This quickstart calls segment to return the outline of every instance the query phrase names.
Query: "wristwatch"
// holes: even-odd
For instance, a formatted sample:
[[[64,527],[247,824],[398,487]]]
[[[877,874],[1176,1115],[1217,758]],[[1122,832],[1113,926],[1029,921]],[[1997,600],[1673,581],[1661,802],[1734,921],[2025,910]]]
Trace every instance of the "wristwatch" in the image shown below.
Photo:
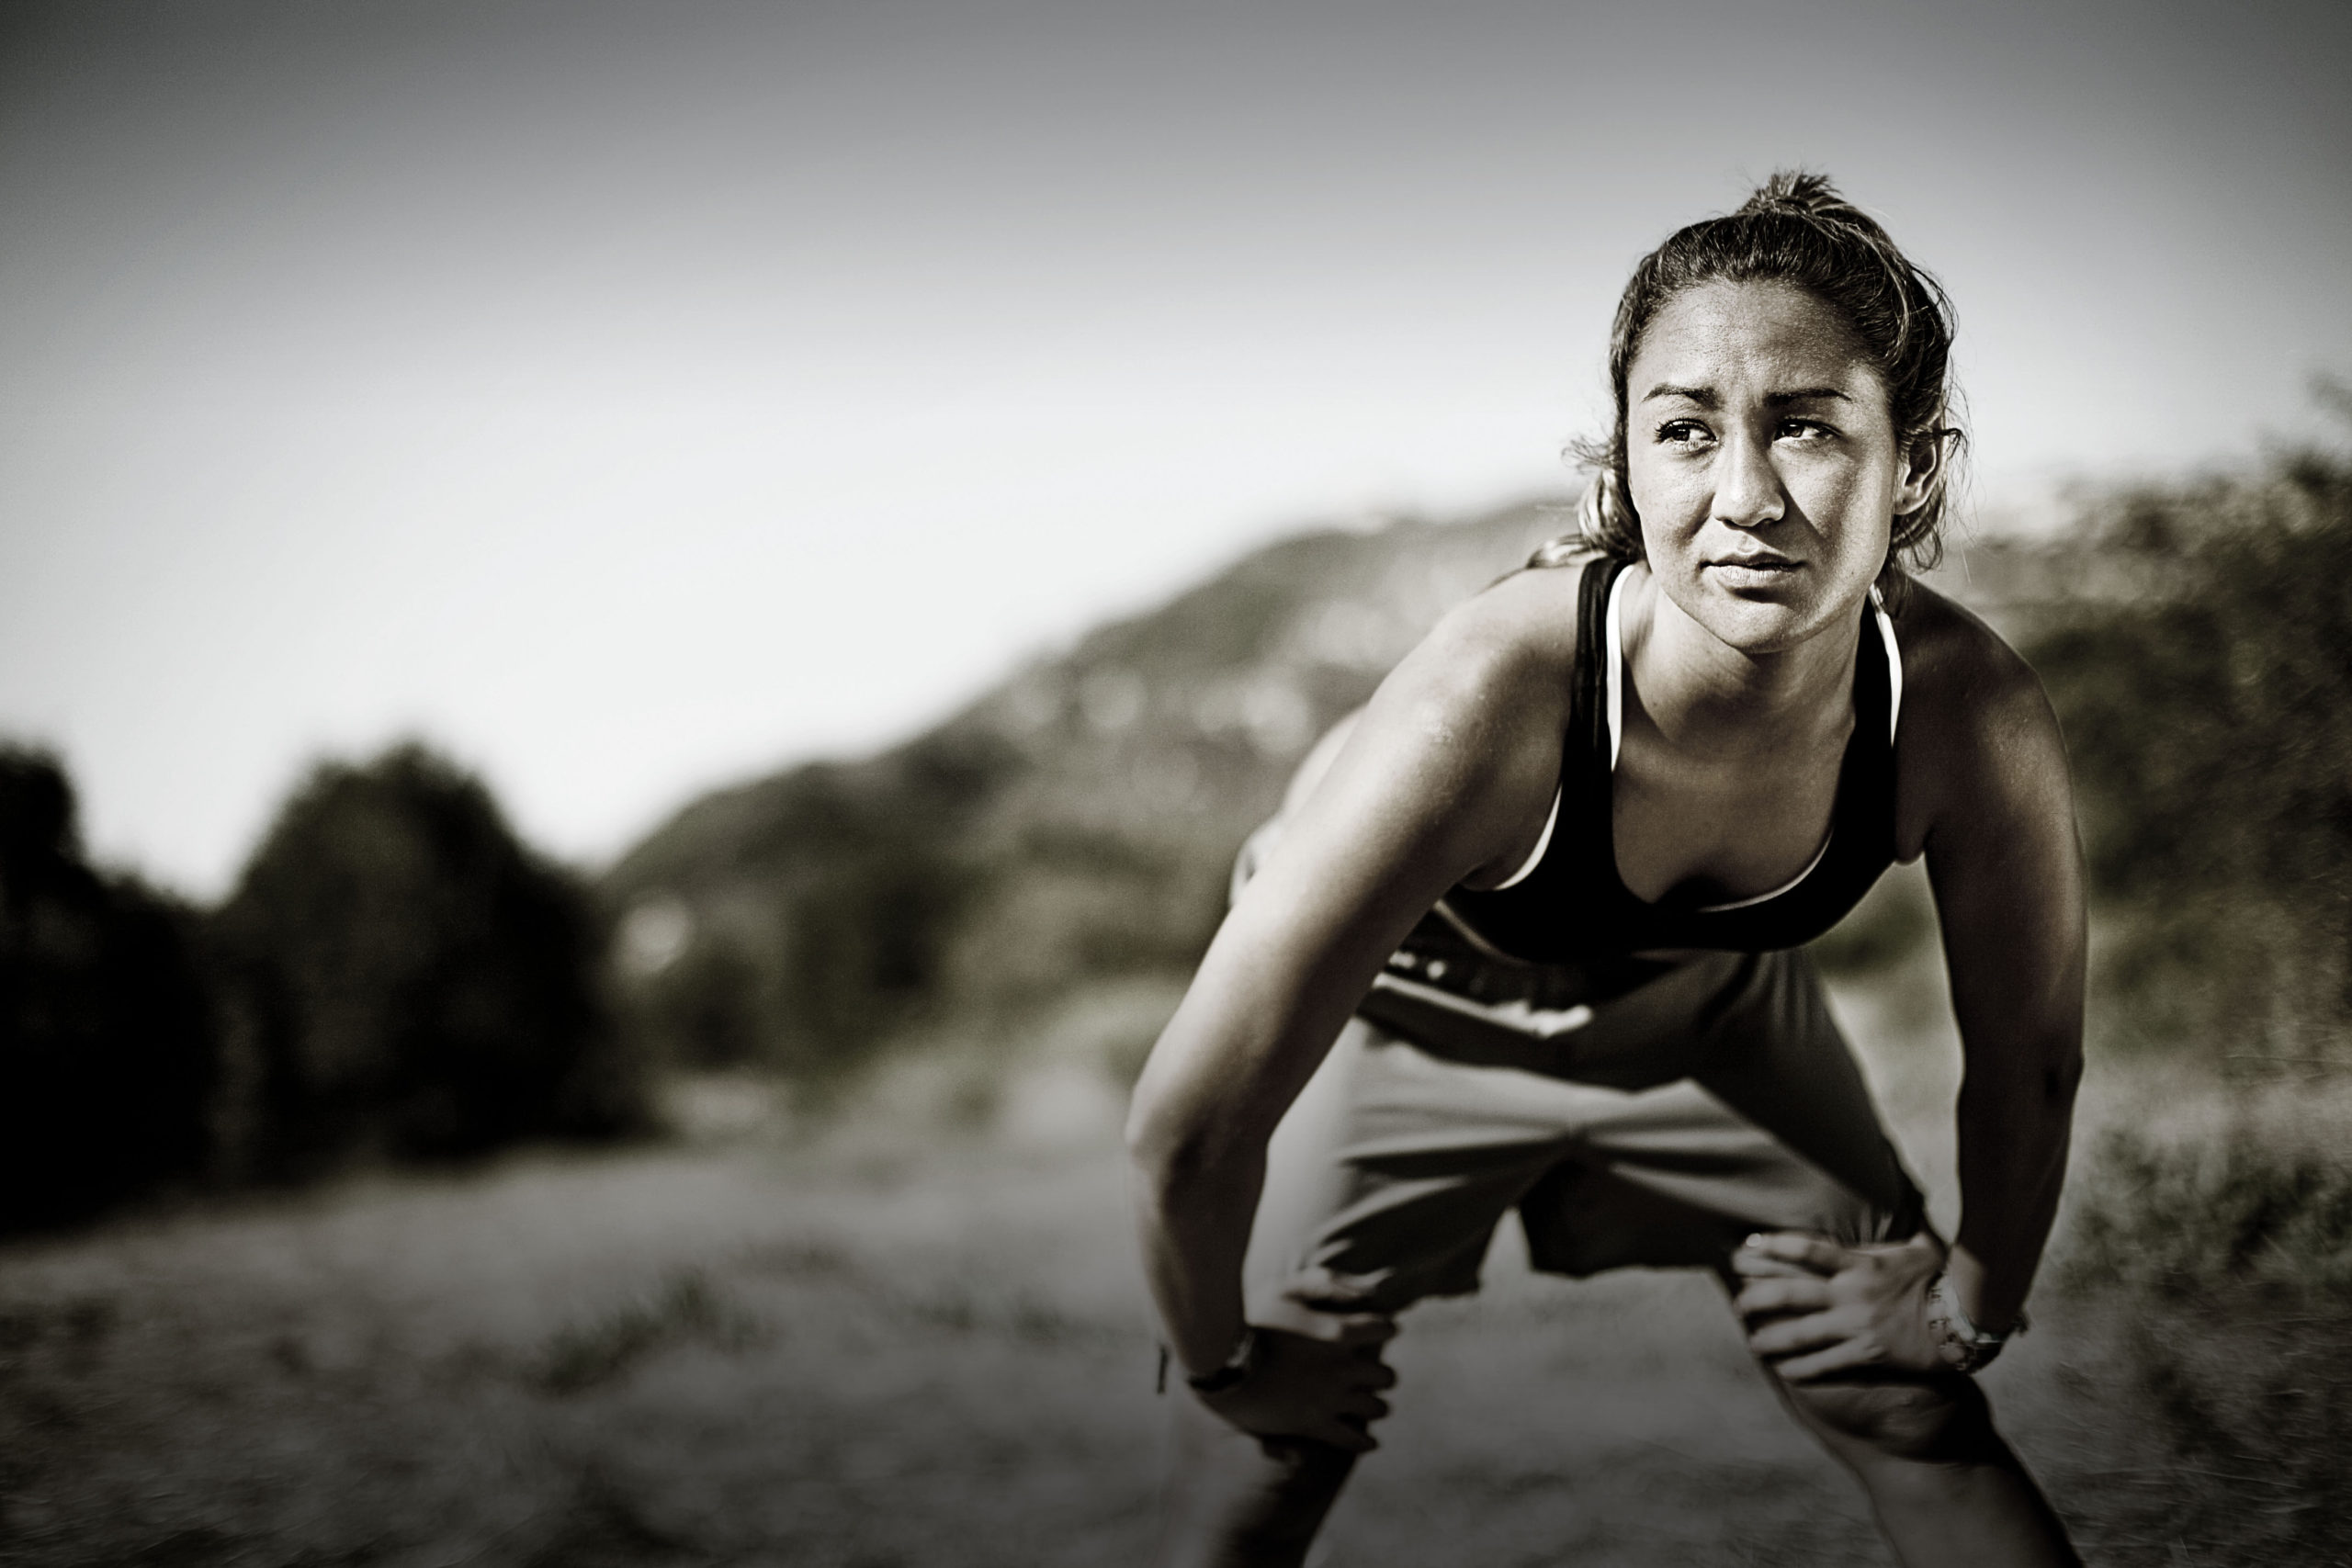
[[[1233,1388],[1246,1379],[1251,1370],[1258,1343],[1258,1332],[1255,1327],[1245,1325],[1232,1350],[1222,1364],[1207,1372],[1184,1377],[1185,1383],[1198,1394],[1215,1394]]]
[[[1998,1332],[1984,1329],[1973,1321],[1960,1303],[1947,1273],[1939,1270],[1929,1284],[1928,1326],[1936,1340],[1939,1357],[1954,1371],[1971,1375],[1990,1363],[2011,1338],[2026,1330],[2029,1323],[2021,1314],[2014,1328]]]

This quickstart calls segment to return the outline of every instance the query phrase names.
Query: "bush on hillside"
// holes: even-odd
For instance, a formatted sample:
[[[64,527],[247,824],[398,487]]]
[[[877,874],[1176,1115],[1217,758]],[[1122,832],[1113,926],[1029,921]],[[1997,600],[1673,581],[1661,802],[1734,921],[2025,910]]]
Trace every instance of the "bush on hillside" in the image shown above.
[[[198,1174],[209,1153],[208,1107],[216,1072],[214,1043],[187,911],[131,880],[102,877],[84,863],[78,844],[72,787],[54,759],[43,753],[0,747],[0,1232],[75,1221],[164,1182]]]
[[[2075,1285],[2130,1284],[2169,1295],[2210,1293],[2241,1284],[2338,1292],[2352,1288],[2352,1161],[2331,1141],[2282,1137],[2278,1117],[2242,1113],[2193,1135],[2160,1136],[2130,1125],[2109,1129],[2083,1163],[2064,1257],[2064,1276]]]
[[[610,1135],[640,1121],[641,1088],[609,1019],[601,974],[604,926],[583,888],[518,843],[483,785],[423,748],[408,744],[361,766],[322,764],[285,806],[217,919],[232,1053],[252,1083],[243,1139],[247,1168],[268,1175],[297,1175],[354,1156],[463,1157],[536,1135]]]
[[[694,931],[690,910],[673,900],[650,900],[632,912],[631,919],[675,920],[682,929],[674,946],[665,938],[650,957],[634,965],[626,987],[627,1026],[651,1060],[684,1067],[722,1069],[775,1066],[769,1045],[769,978],[757,957],[729,933]]]
[[[696,1066],[757,1066],[820,1080],[854,1067],[885,1041],[922,1025],[949,999],[949,952],[990,879],[986,864],[961,838],[973,814],[993,797],[1009,772],[1009,759],[984,737],[944,732],[864,764],[813,764],[696,807],[682,822],[686,838],[726,844],[717,870],[656,863],[619,876],[626,959],[637,922],[677,921],[678,935],[649,959],[627,965],[629,1026],[660,1059]]]
[[[2082,602],[2028,649],[2059,710],[2073,756],[2093,887],[2112,936],[2102,967],[2104,998],[2140,1037],[2189,1043],[2214,1060],[2255,1066],[2342,1057],[2352,998],[2352,463],[2308,453],[2278,460],[2260,475],[2123,496],[2099,523],[2115,579],[2135,591]]]

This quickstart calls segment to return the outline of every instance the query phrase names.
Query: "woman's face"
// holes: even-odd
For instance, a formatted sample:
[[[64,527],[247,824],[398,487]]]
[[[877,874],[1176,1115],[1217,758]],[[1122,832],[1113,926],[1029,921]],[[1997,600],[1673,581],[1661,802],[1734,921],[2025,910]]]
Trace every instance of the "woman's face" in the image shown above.
[[[1886,392],[1877,369],[1838,312],[1809,293],[1783,283],[1715,281],[1683,290],[1658,310],[1637,344],[1627,379],[1627,471],[1651,571],[1672,604],[1725,644],[1755,654],[1783,650],[1855,615],[1888,554],[1892,517],[1926,501],[1935,457],[1932,442],[1908,453],[1893,426]]]

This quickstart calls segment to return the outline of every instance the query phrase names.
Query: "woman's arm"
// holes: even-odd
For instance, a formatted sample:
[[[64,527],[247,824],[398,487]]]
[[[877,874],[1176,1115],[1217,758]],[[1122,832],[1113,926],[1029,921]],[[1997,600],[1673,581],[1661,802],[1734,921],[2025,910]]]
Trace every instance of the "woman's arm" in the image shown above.
[[[1951,988],[1962,1039],[1965,1075],[1957,1112],[1963,1223],[1948,1257],[1928,1236],[1894,1246],[1846,1247],[1826,1238],[1786,1233],[1759,1236],[1734,1258],[1751,1348],[1795,1382],[1882,1366],[1929,1371],[1943,1364],[1928,1322],[1927,1284],[1940,1266],[1971,1320],[1991,1331],[2017,1324],[2056,1208],[2081,1068],[2086,904],[2068,771],[2058,727],[2035,676],[1990,630],[1931,595],[1917,590],[1919,635],[1905,637],[1906,685],[1898,840],[1925,848],[1942,928]]]
[[[1233,908],[1138,1080],[1128,1129],[1147,1271],[1177,1359],[1196,1374],[1222,1364],[1242,1333],[1241,1270],[1273,1128],[1321,1059],[1389,953],[1437,898],[1464,876],[1532,841],[1556,775],[1564,685],[1537,642],[1513,633],[1511,602],[1533,595],[1497,592],[1502,603],[1451,618],[1385,682]]]
[[[1952,1000],[1963,1046],[1964,1077],[1956,1112],[1963,1216],[1947,1270],[1962,1307],[1980,1326],[2003,1330],[2018,1321],[2055,1212],[2067,1156],[2073,1103],[2081,1074],[2086,943],[2083,872],[2064,740],[2038,681],[2012,654],[1982,680],[1964,711],[1972,720],[1950,761],[1940,808],[1928,839],[1928,861],[1942,930]]]

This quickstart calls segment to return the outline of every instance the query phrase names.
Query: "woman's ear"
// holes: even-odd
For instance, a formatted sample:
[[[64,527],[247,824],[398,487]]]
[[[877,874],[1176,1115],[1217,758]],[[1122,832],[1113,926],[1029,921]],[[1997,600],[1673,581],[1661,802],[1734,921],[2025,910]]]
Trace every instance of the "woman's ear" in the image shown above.
[[[1919,434],[1907,444],[1892,510],[1895,516],[1907,516],[1918,511],[1931,500],[1944,480],[1948,445],[1955,432],[1939,428]]]

